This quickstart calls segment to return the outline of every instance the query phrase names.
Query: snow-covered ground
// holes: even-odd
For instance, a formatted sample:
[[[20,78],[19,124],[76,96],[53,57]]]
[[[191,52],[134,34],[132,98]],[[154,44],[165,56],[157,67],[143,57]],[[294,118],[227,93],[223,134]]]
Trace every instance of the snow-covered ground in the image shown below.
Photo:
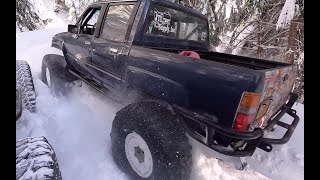
[[[16,59],[26,60],[30,64],[34,80],[37,97],[37,113],[32,114],[24,110],[21,118],[16,122],[16,139],[44,135],[52,145],[56,153],[64,180],[85,180],[92,179],[97,180],[120,179],[128,179],[128,177],[117,168],[112,158],[110,144],[110,134],[112,121],[117,111],[122,108],[122,106],[106,98],[85,84],[81,87],[74,87],[69,98],[55,98],[50,94],[48,89],[39,79],[42,58],[45,54],[58,52],[51,48],[50,44],[52,36],[57,33],[65,30],[65,28],[51,29],[30,32],[16,33]],[[275,146],[272,152],[268,153],[258,149],[251,158],[247,158],[248,164],[248,168],[242,171],[238,171],[230,163],[222,163],[217,160],[214,152],[192,139],[189,140],[193,146],[193,162],[194,166],[191,175],[191,179],[208,180],[215,179],[244,179],[270,179],[299,180],[304,179],[304,106],[300,104],[294,106],[297,110],[301,120],[292,138],[288,144],[281,146]],[[277,128],[274,134],[281,135],[281,128]],[[289,116],[283,117],[290,120]]]

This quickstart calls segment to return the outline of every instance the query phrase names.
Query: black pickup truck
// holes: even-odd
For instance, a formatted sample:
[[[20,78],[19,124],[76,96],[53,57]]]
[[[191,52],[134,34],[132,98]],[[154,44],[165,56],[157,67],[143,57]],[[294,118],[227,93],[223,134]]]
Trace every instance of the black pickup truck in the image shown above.
[[[155,0],[121,0],[93,3],[86,9],[75,25],[68,25],[68,32],[56,34],[52,40],[52,46],[61,50],[64,56],[51,54],[44,56],[42,64],[42,80],[56,94],[64,93],[70,83],[77,79],[85,82],[111,98],[127,103],[126,107],[117,112],[112,125],[111,137],[113,157],[119,168],[135,179],[189,179],[192,163],[191,149],[185,132],[204,145],[224,155],[240,157],[251,156],[257,147],[268,152],[272,150],[272,144],[283,144],[289,141],[299,120],[292,106],[297,99],[297,95],[291,92],[297,69],[294,65],[209,51],[209,27],[207,18],[193,9],[167,1]],[[287,129],[283,137],[276,139],[264,137],[277,125]],[[293,118],[291,125],[281,121],[282,116],[287,113]]]

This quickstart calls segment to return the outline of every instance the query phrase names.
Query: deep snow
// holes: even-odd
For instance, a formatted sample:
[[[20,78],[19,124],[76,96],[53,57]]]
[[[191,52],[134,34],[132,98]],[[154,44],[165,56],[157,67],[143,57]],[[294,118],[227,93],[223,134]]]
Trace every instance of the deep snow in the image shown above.
[[[50,94],[48,89],[39,79],[42,57],[48,53],[55,53],[60,52],[50,47],[50,42],[53,35],[57,33],[65,30],[65,27],[60,29],[50,29],[38,31],[18,33],[16,35],[17,46],[16,47],[17,54],[15,58],[25,60],[30,64],[37,94],[37,113],[33,114],[24,110],[22,116],[16,123],[16,139],[44,135],[52,145],[56,153],[64,180],[84,180],[93,179],[97,180],[108,179],[129,179],[116,166],[111,156],[110,141],[110,134],[112,121],[117,111],[122,108],[122,106],[106,98],[85,84],[81,87],[73,87],[70,97],[66,98],[55,98]],[[268,153],[258,149],[253,156],[247,159],[249,164],[247,169],[240,171],[236,170],[232,164],[219,162],[216,158],[213,151],[192,139],[189,140],[193,146],[193,162],[194,166],[191,175],[191,179],[270,179],[304,179],[304,106],[298,103],[294,108],[298,110],[298,114],[301,119],[296,131],[288,144],[281,146],[274,146],[274,150]],[[274,134],[281,135],[281,128],[277,128]],[[287,115],[285,119],[291,119]]]

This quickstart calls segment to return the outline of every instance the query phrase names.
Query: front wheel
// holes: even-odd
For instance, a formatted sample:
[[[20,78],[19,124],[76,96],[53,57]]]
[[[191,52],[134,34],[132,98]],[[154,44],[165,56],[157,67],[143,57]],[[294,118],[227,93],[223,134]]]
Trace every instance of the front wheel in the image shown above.
[[[67,88],[66,88],[68,83],[70,83],[76,79],[73,75],[66,71],[66,63],[64,57],[59,55],[52,54],[48,54],[43,57],[41,71],[41,79],[44,84],[46,84],[54,95],[65,95]]]
[[[183,128],[176,117],[163,106],[150,102],[143,102],[129,105],[118,112],[113,122],[111,133],[112,151],[114,160],[119,168],[134,179],[149,179],[182,180],[189,179],[192,165],[191,147],[186,136]]]

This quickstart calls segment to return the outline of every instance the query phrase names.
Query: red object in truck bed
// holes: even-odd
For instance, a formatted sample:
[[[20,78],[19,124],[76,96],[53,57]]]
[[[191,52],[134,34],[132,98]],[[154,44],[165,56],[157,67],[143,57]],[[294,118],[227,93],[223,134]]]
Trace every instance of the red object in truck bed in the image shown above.
[[[194,58],[200,59],[200,58],[199,54],[193,51],[182,51],[178,54],[185,56],[188,56]]]

